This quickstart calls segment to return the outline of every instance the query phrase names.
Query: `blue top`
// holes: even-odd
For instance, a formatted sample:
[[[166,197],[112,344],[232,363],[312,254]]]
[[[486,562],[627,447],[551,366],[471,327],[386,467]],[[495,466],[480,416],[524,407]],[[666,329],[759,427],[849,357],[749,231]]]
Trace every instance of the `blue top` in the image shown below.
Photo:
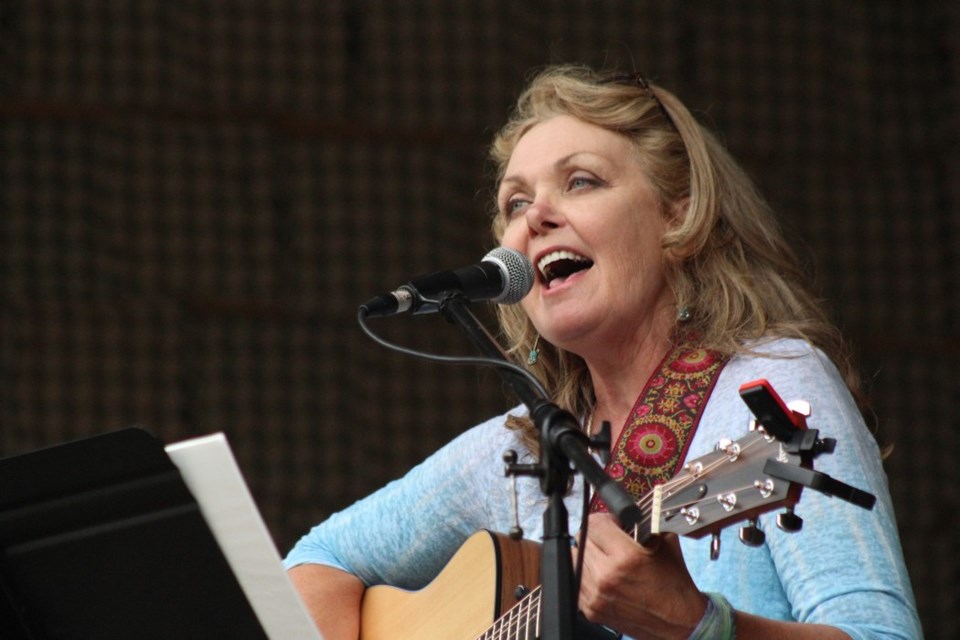
[[[721,373],[690,446],[689,459],[711,452],[720,438],[737,439],[746,434],[752,415],[737,393],[742,383],[765,377],[785,401],[806,400],[813,407],[808,426],[837,441],[836,452],[818,457],[815,469],[877,496],[876,506],[870,511],[805,488],[796,511],[805,520],[801,532],[785,533],[775,525],[776,513],[763,514],[758,522],[767,539],[761,547],[747,547],[737,540],[737,526],[722,531],[720,559],[709,560],[710,539],[681,538],[685,562],[701,591],[723,593],[736,609],[771,618],[834,625],[856,640],[871,638],[922,639],[912,590],[903,559],[890,496],[877,445],[834,365],[820,352],[799,340],[778,340],[756,348],[764,355],[733,357]],[[285,560],[286,567],[307,563],[329,564],[357,575],[367,585],[383,584],[417,590],[433,579],[471,533],[483,528],[506,533],[513,523],[510,483],[503,475],[502,453],[511,448],[520,453],[521,463],[533,458],[500,415],[461,434],[404,476],[313,528],[293,548]],[[520,522],[527,538],[541,540],[542,514],[547,504],[535,479],[518,478]],[[567,502],[572,532],[579,528],[582,503],[579,474]]]

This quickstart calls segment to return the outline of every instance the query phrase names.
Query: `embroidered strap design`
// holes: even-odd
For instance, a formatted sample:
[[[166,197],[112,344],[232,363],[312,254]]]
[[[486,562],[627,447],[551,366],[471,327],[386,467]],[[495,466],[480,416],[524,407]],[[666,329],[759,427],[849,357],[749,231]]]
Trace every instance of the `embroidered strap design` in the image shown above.
[[[725,357],[716,352],[682,343],[674,348],[664,359],[658,372],[651,376],[639,397],[612,451],[606,470],[609,476],[624,486],[637,502],[655,485],[670,479],[679,471],[700,419],[703,408],[726,361]],[[591,511],[606,511],[606,506],[594,495]]]

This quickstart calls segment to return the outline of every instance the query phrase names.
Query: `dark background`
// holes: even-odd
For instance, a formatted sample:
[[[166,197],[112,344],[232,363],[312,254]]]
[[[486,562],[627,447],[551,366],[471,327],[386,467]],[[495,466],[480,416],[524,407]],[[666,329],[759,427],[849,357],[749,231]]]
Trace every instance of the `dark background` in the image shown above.
[[[958,540],[958,295],[960,291],[960,152],[958,148],[960,4],[950,2],[748,0],[743,2],[583,1],[377,1],[1,0],[0,10],[0,456],[139,423],[168,442],[216,431],[226,432],[278,545],[284,551],[312,524],[392,478],[477,420],[512,404],[493,373],[423,363],[387,352],[363,336],[354,321],[358,303],[419,273],[474,262],[492,246],[486,234],[490,176],[484,150],[531,69],[549,62],[581,62],[643,71],[680,95],[724,140],[755,177],[806,254],[838,321],[856,348],[879,414],[882,441],[897,445],[887,465],[905,550],[928,638],[947,638],[960,596]],[[375,326],[394,340],[444,353],[473,353],[460,334],[436,316],[379,321]]]

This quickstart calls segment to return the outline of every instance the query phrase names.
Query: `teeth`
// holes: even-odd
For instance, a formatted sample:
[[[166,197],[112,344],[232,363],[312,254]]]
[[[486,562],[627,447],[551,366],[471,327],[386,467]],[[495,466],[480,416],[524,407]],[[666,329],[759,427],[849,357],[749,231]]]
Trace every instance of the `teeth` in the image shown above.
[[[569,251],[559,250],[550,253],[542,257],[538,262],[538,269],[548,289],[557,278],[563,278],[577,270],[568,268],[562,269],[553,266],[559,262],[582,264],[591,265],[592,261],[584,257]]]
[[[569,251],[559,250],[550,253],[542,257],[538,262],[538,268],[542,274],[548,266],[560,260],[570,260],[580,262],[590,262],[587,258],[573,253]]]

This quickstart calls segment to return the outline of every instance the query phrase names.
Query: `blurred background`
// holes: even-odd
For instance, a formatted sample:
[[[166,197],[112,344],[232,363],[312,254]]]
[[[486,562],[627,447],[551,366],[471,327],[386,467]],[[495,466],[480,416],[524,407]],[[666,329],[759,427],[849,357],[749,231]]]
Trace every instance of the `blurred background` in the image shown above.
[[[948,2],[742,0],[737,2],[587,1],[223,0],[2,0],[0,15],[0,455],[10,455],[131,425],[143,425],[166,442],[218,431],[226,432],[279,549],[284,552],[309,526],[400,474],[463,429],[514,404],[494,373],[419,362],[377,347],[356,327],[356,306],[420,273],[474,263],[493,245],[486,230],[492,182],[485,147],[532,70],[550,62],[579,62],[642,72],[679,95],[730,146],[777,208],[859,357],[880,419],[880,440],[896,448],[886,463],[906,554],[928,638],[948,638],[960,596],[958,460],[960,330],[960,145],[960,4]],[[442,353],[474,353],[457,329],[434,315],[379,320],[374,327],[393,340]]]

